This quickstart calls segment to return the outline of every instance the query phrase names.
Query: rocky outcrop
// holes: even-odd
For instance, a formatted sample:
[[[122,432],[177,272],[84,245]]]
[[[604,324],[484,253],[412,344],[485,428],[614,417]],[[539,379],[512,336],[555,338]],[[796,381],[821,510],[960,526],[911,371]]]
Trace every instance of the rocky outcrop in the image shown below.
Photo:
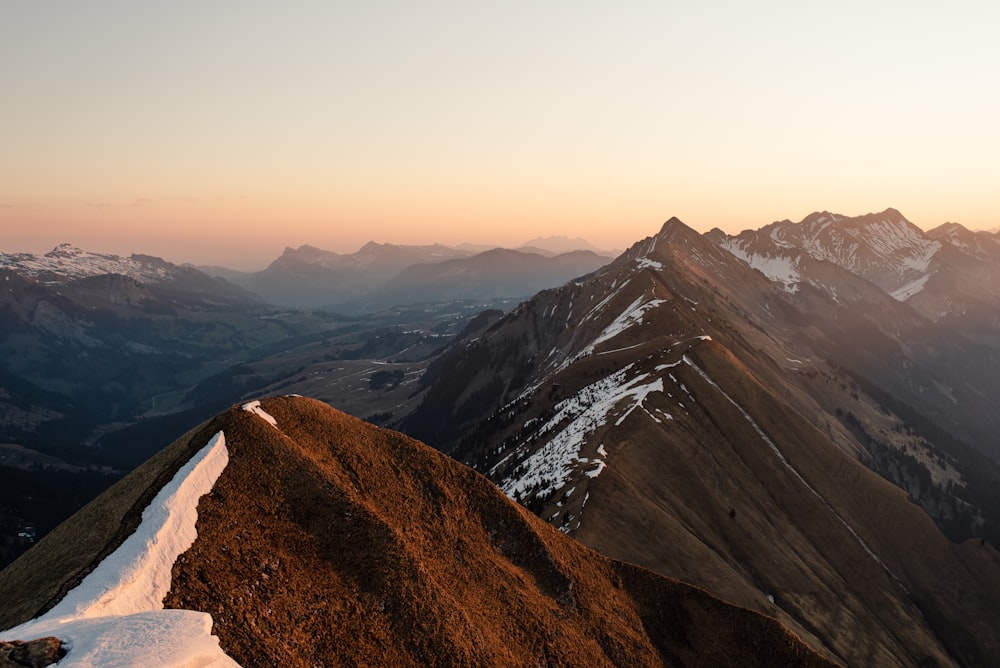
[[[56,663],[66,655],[66,651],[62,643],[58,638],[46,637],[28,641],[0,641],[0,668],[44,668]]]

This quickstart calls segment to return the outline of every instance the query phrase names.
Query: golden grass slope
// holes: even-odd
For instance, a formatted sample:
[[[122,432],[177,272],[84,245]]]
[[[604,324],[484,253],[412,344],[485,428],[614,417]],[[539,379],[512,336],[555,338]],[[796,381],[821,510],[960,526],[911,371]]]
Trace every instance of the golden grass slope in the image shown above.
[[[482,476],[410,438],[361,422],[314,400],[287,397],[265,400],[262,408],[277,419],[277,428],[237,406],[189,433],[61,526],[0,575],[0,593],[6,602],[0,626],[9,627],[45,611],[133,529],[146,502],[215,431],[224,430],[231,460],[211,493],[199,501],[198,539],[176,562],[166,605],[211,613],[224,651],[246,666],[377,665],[556,665],[579,666],[742,665],[828,665],[777,621],[724,602],[699,589],[602,556],[563,535],[512,502]]]

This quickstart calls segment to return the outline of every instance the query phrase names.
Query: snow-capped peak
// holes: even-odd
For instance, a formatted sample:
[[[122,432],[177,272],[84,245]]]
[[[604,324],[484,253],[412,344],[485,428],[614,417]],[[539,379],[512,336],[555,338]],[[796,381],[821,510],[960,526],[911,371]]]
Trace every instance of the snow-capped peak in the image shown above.
[[[68,243],[64,243],[57,246],[51,251],[41,256],[24,253],[0,253],[0,268],[6,268],[34,277],[39,277],[45,282],[58,284],[70,280],[106,274],[117,274],[127,276],[138,281],[148,282],[165,281],[180,269],[162,260],[148,256],[133,255],[129,257],[85,251]]]

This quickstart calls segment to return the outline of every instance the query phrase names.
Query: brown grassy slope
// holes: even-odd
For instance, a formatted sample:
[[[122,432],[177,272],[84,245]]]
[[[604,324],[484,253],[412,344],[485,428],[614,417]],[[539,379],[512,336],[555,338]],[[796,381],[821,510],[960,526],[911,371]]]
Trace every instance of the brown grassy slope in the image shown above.
[[[604,557],[559,533],[509,500],[483,477],[409,438],[356,420],[315,401],[299,398],[265,399],[262,407],[277,419],[279,429],[237,408],[219,417],[231,458],[213,491],[199,503],[198,540],[176,563],[166,606],[197,609],[212,613],[223,649],[246,666],[367,665],[631,665],[827,665],[775,620],[726,604],[705,592]]]
[[[205,445],[213,432],[204,424],[190,431],[118,482],[64,522],[18,559],[0,572],[0,629],[6,629],[32,619],[53,606],[138,527],[142,512],[156,494],[193,455]]]
[[[577,538],[600,551],[703,586],[725,599],[774,615],[802,633],[803,639],[849,665],[951,665],[951,656],[965,665],[992,665],[1000,655],[997,626],[1000,603],[1000,560],[995,549],[975,543],[955,546],[945,539],[924,512],[894,487],[827,442],[826,437],[758,384],[722,346],[706,343],[691,350],[688,355],[739,404],[778,445],[785,457],[823,498],[816,497],[780,461],[737,409],[689,366],[677,367],[675,374],[693,394],[684,413],[665,403],[663,408],[674,412],[674,419],[658,425],[638,411],[605,439],[608,467],[590,486],[591,494]],[[650,397],[646,406],[653,411],[664,397]],[[880,557],[884,566],[867,553],[858,537]],[[838,518],[842,518],[859,535],[855,537]],[[776,606],[763,596],[773,594]]]

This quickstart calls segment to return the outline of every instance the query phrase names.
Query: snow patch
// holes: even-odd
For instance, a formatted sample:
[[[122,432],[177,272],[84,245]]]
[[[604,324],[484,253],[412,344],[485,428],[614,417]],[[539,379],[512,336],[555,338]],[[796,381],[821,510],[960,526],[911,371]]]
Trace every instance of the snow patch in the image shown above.
[[[757,253],[748,252],[737,239],[729,239],[722,243],[723,248],[755,269],[761,272],[771,281],[782,284],[787,292],[797,292],[797,284],[802,280],[796,261],[788,257],[780,256],[770,256]]]
[[[583,355],[591,354],[598,345],[620,334],[629,328],[642,322],[643,317],[646,312],[666,303],[666,300],[656,299],[643,303],[645,296],[640,296],[608,325],[596,339],[583,351]]]
[[[925,274],[891,292],[890,295],[895,299],[902,302],[906,301],[923,290],[931,274]]]
[[[212,618],[208,613],[185,610],[159,610],[122,616],[82,618],[65,621],[51,620],[39,623],[31,629],[31,638],[53,636],[61,638],[69,653],[57,664],[59,668],[134,668],[138,666],[156,666],[162,668],[239,668],[239,664],[223,652],[219,645],[218,637],[211,634]]]
[[[549,441],[521,463],[499,486],[509,497],[522,496],[530,490],[543,497],[566,485],[580,464],[592,464],[591,460],[580,458],[580,451],[588,436],[607,424],[613,412],[627,401],[627,405],[614,423],[619,426],[653,392],[663,392],[663,380],[645,373],[626,381],[627,376],[633,365],[629,366],[582,389],[573,396],[556,405],[556,414],[535,433],[534,437],[543,436],[551,432],[556,432]],[[596,470],[589,473],[599,474],[604,469],[602,461]],[[513,446],[515,452],[524,444]]]
[[[261,408],[259,400],[255,400],[242,405],[242,410],[253,413],[257,415],[276,428],[277,428],[277,422],[274,417],[267,413]]]
[[[59,666],[106,666],[111,667],[145,665],[155,657],[159,666],[239,666],[219,648],[217,637],[211,635],[212,619],[207,613],[182,610],[163,610],[163,599],[170,589],[172,568],[178,556],[189,548],[197,537],[197,501],[211,489],[228,463],[228,453],[223,432],[218,432],[158,493],[143,512],[139,527],[51,610],[40,617],[0,634],[2,638],[21,639],[55,636],[67,644],[69,652]]]

